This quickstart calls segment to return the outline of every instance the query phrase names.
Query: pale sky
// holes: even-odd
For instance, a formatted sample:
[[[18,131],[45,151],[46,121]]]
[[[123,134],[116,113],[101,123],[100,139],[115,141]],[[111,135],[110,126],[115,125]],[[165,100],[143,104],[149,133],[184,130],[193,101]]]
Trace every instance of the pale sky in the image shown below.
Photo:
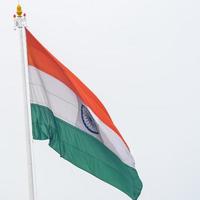
[[[200,2],[196,0],[170,0],[166,1],[154,0],[70,0],[61,0],[57,1],[37,0],[27,1],[23,0],[22,4],[27,16],[28,28],[52,53],[94,91],[107,108],[117,126],[129,145],[136,162],[136,166],[144,185],[142,193],[139,200],[200,200],[200,195],[200,72],[200,30],[199,26],[200,16]],[[0,200],[28,200],[28,190],[23,106],[22,79],[22,68],[20,60],[20,53],[18,32],[13,30],[13,16],[17,1],[11,0],[0,0],[0,50],[1,54],[0,65],[1,69],[0,78],[0,89],[1,93],[0,114],[1,127],[0,140]],[[36,173],[37,200],[103,200],[129,200],[128,196],[111,186],[101,181],[64,160],[48,146],[48,142],[36,142],[34,144],[34,153]]]

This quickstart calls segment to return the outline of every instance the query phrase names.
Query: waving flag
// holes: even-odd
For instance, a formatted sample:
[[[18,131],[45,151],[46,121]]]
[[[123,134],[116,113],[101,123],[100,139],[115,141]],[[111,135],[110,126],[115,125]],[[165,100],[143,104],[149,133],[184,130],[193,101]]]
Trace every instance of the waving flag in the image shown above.
[[[33,138],[37,140],[44,140],[49,139],[49,145],[65,159],[82,169],[117,188],[127,194],[134,200],[138,198],[142,188],[142,184],[135,169],[134,160],[124,139],[112,121],[106,109],[100,101],[85,84],[80,81],[74,74],[61,63],[37,41],[35,37],[26,29],[28,60],[30,92],[31,107],[33,134]]]

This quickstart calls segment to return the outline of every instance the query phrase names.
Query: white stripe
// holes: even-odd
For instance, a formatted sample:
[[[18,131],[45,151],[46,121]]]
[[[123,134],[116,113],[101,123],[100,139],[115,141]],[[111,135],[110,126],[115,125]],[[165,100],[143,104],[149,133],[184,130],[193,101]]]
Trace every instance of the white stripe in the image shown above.
[[[34,103],[45,106],[52,110],[55,116],[81,129],[94,137],[99,140],[108,148],[120,158],[123,162],[131,167],[134,167],[134,160],[132,156],[124,143],[115,132],[106,125],[88,108],[94,117],[97,122],[100,134],[94,134],[87,130],[84,125],[81,118],[80,111],[80,107],[82,104],[81,100],[77,97],[75,93],[63,83],[55,78],[43,72],[32,66],[29,66],[29,70],[31,103]]]
[[[33,67],[29,67],[30,90],[31,100],[32,103],[36,103],[44,106],[48,106],[56,115],[57,116],[63,120],[68,122],[73,125],[77,124],[76,123],[77,118],[78,114],[78,100],[76,95],[67,87],[63,84],[59,84],[61,82],[55,79],[52,80],[52,77],[45,73],[40,71]]]

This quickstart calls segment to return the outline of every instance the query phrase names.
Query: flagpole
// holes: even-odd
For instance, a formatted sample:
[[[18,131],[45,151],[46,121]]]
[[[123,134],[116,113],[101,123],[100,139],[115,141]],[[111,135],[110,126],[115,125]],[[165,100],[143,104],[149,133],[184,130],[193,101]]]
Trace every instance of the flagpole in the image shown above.
[[[22,13],[22,8],[20,4],[18,2],[16,13],[18,15],[14,15],[15,29],[18,29],[20,38],[21,58],[22,73],[23,81],[23,87],[24,105],[25,125],[26,144],[27,158],[28,177],[29,187],[29,200],[36,200],[36,193],[34,182],[33,158],[32,145],[32,131],[31,116],[30,97],[29,93],[30,93],[29,87],[28,66],[27,60],[26,41],[25,29],[26,23],[25,14]]]

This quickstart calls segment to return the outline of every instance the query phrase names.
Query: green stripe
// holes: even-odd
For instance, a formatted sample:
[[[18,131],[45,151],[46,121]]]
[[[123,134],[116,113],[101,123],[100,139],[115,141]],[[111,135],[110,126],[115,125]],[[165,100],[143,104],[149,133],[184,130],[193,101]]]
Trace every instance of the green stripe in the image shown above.
[[[125,193],[129,196],[134,200],[138,198],[142,188],[142,184],[139,178],[136,170],[130,167],[125,164],[113,153],[104,145],[96,139],[88,134],[73,126],[54,116],[51,110],[46,107],[34,104],[31,104],[32,117],[33,133],[33,138],[39,140],[50,139],[49,145],[65,159],[72,163],[78,167],[86,171],[104,181],[114,186]]]

